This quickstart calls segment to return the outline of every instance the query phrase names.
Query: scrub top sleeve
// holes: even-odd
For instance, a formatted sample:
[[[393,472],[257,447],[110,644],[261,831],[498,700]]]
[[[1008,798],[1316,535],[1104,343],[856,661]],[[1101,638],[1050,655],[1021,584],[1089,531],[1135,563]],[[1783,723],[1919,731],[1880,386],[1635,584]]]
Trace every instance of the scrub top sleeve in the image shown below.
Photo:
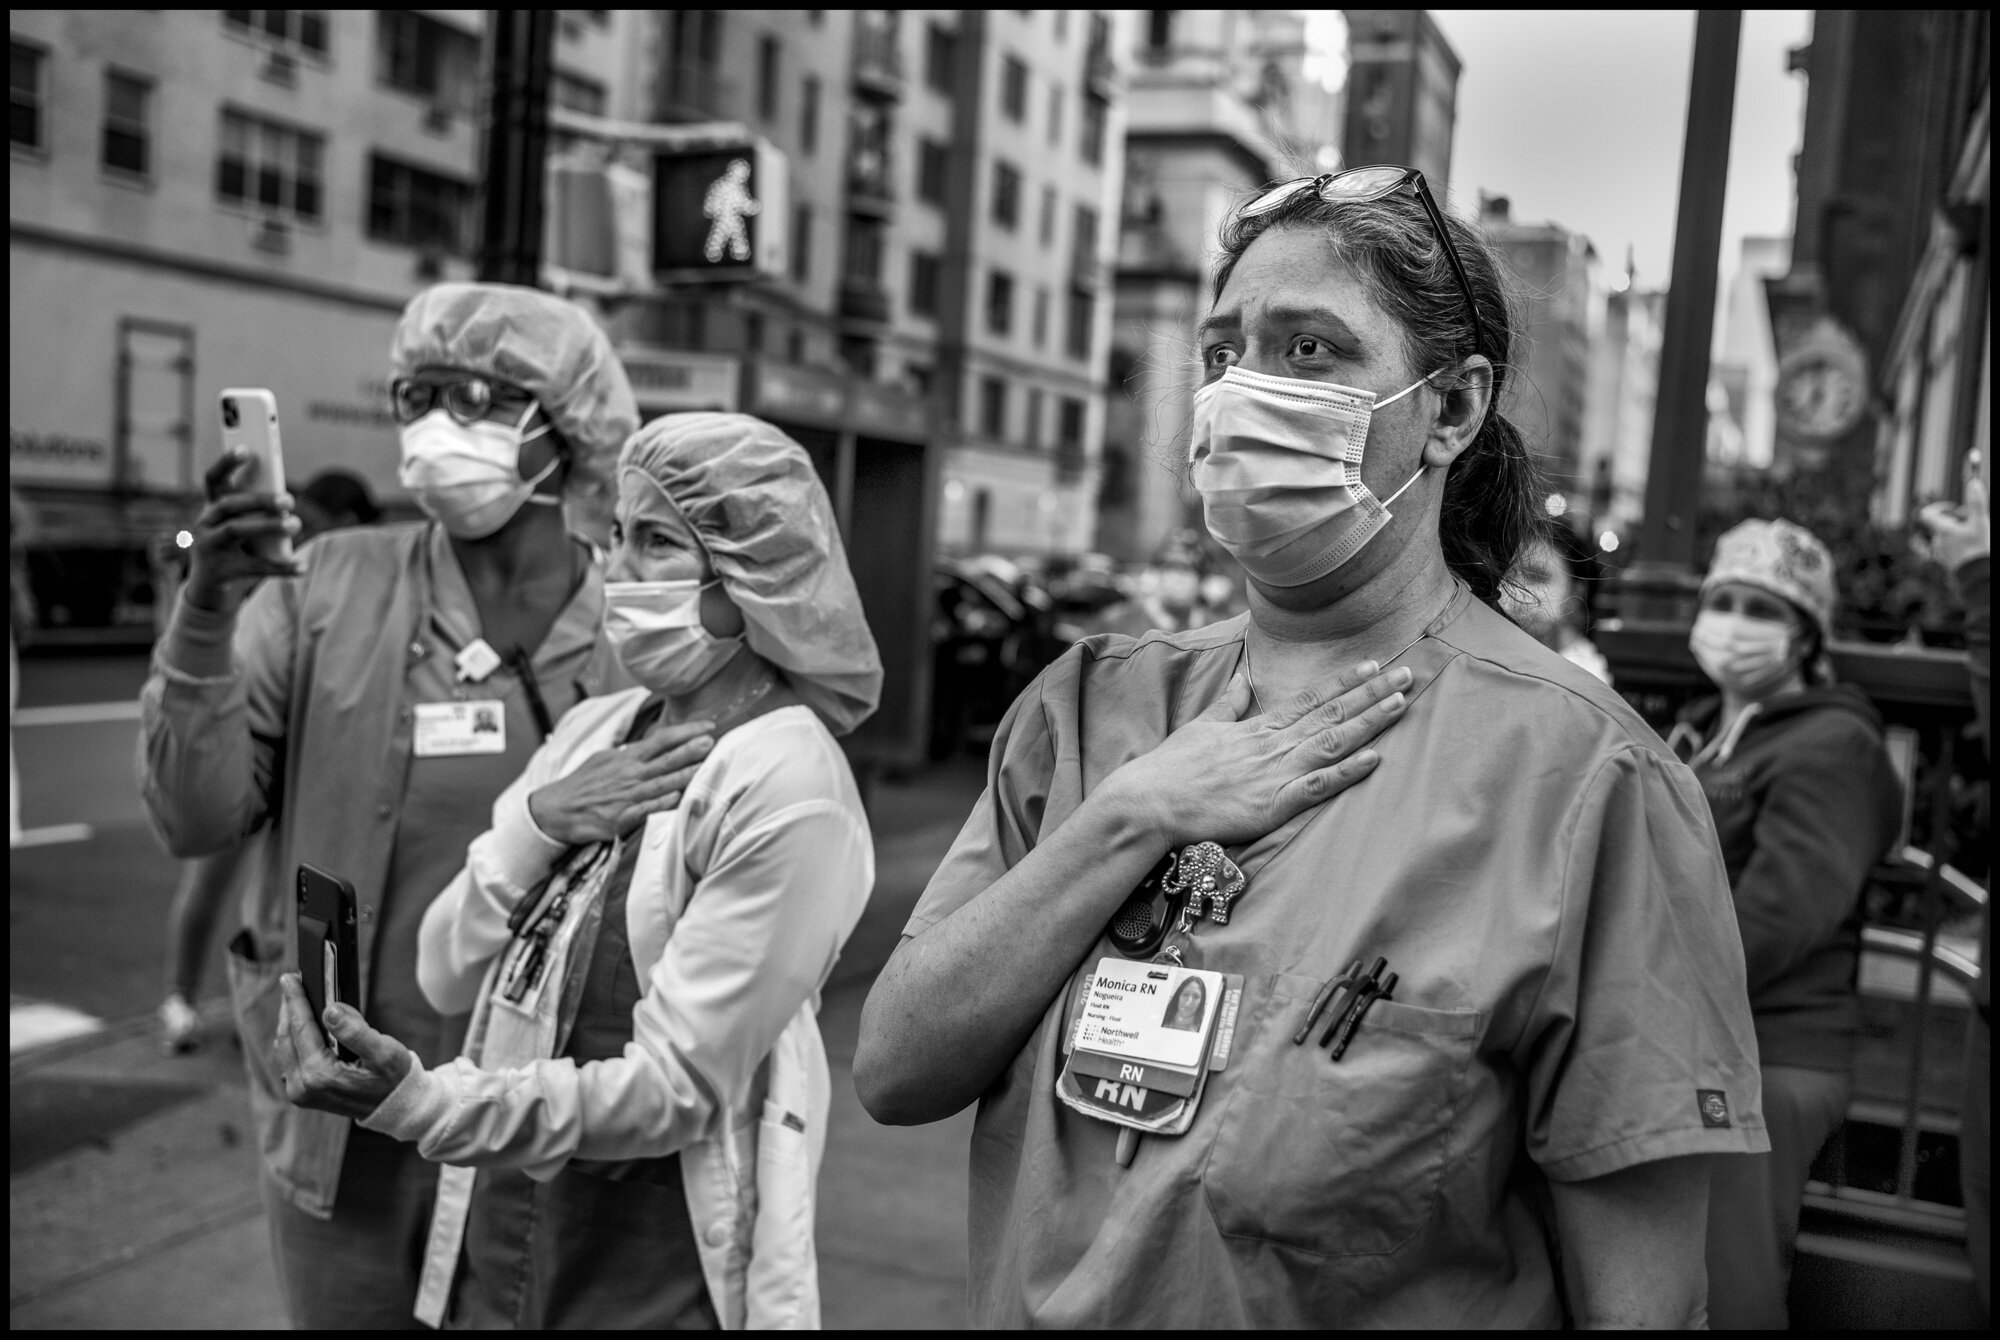
[[[181,857],[201,856],[230,846],[261,826],[278,809],[293,685],[293,655],[298,623],[297,579],[266,581],[235,617],[211,614],[181,601],[140,694],[139,784],[152,824],[171,854]]]
[[[1568,1182],[1603,1176],[1639,1164],[1682,1155],[1766,1150],[1758,1062],[1734,913],[1706,802],[1690,772],[1648,750],[1628,745],[1600,762],[1551,845],[1552,873],[1562,896],[1552,959],[1514,1056],[1525,1085],[1527,1151],[1551,1179]]]
[[[1798,966],[1810,952],[1827,941],[1852,912],[1872,866],[1888,851],[1900,822],[1901,790],[1877,735],[1857,719],[1842,718],[1837,730],[1802,740],[1778,765],[1755,819],[1753,853],[1736,880],[1734,899],[1744,951],[1748,986],[1753,997]]]
[[[1072,647],[1023,691],[1004,716],[989,754],[986,786],[956,840],[931,879],[904,930],[905,938],[920,934],[950,916],[999,879],[1034,847],[1038,839],[1056,763],[1055,735],[1049,720],[1053,703],[1073,704],[1083,656],[1080,647]]]

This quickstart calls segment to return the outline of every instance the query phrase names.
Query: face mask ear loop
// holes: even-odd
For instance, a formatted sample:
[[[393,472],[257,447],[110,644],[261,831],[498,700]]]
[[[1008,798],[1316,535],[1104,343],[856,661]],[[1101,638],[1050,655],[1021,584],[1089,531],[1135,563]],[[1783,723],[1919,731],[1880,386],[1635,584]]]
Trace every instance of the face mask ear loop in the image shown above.
[[[530,442],[549,433],[551,426],[545,422],[532,433],[521,435],[526,425],[540,409],[539,402],[532,402],[513,429],[518,436],[517,457],[518,463],[518,449]],[[535,489],[563,463],[560,453],[552,456],[548,465],[533,477],[525,481],[531,490]],[[532,505],[559,506],[562,501],[560,494],[552,495],[531,492],[525,502]]]
[[[1418,469],[1405,484],[1400,487],[1388,498],[1382,501],[1382,505],[1385,511],[1431,468],[1426,464],[1420,464]]]
[[[1378,409],[1394,403],[1403,398],[1419,387],[1427,384],[1438,373],[1433,373],[1419,379],[1396,393],[1374,403],[1373,409]]]

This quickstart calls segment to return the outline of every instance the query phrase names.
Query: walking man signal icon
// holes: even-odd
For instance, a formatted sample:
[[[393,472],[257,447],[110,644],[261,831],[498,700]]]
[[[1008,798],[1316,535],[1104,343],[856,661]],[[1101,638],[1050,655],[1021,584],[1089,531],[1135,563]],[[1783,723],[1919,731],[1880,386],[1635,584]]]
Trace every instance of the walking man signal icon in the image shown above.
[[[704,247],[704,256],[711,263],[721,262],[726,252],[731,260],[740,262],[750,260],[751,248],[746,220],[760,213],[761,206],[748,189],[752,166],[747,159],[738,158],[731,161],[725,172],[710,185],[704,197],[703,215],[712,221]]]

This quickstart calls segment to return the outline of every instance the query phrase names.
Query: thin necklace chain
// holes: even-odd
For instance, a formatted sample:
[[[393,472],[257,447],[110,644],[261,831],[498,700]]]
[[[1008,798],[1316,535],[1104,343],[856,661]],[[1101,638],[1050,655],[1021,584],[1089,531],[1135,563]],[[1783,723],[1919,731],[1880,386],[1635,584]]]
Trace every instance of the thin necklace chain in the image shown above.
[[[1424,623],[1424,630],[1415,638],[1394,653],[1378,662],[1380,669],[1387,669],[1397,659],[1430,635],[1437,621],[1457,598],[1458,590],[1456,581],[1451,594],[1444,605]],[[1253,705],[1260,715],[1264,710],[1254,679],[1254,668],[1251,662],[1251,648],[1247,635],[1242,645],[1245,674],[1249,682],[1253,697]]]

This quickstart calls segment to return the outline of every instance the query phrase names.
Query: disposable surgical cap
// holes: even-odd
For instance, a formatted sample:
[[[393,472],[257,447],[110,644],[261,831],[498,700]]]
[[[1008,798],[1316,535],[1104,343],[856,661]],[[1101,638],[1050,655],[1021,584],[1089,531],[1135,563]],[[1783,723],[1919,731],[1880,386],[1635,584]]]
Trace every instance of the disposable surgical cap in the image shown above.
[[[443,283],[418,293],[405,309],[393,336],[391,356],[395,376],[406,376],[426,365],[455,368],[503,379],[531,393],[573,453],[566,489],[580,499],[608,503],[617,453],[639,422],[636,403],[624,370],[600,325],[580,307],[546,292],[521,286],[475,283]]]
[[[877,708],[883,673],[827,495],[804,449],[773,425],[748,415],[704,412],[668,414],[647,424],[627,442],[619,462],[619,478],[636,471],[653,481],[679,510],[704,546],[725,591],[744,616],[749,647],[783,672],[790,684],[836,735],[849,732]]]

